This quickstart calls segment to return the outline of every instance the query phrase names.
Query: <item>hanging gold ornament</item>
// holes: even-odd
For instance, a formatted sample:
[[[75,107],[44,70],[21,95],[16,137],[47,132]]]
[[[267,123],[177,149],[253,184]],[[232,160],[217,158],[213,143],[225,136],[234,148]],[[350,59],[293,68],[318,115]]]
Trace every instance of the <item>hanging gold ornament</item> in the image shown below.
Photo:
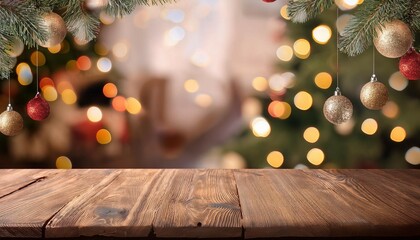
[[[24,49],[24,45],[22,41],[19,38],[15,37],[14,36],[13,40],[10,45],[6,47],[6,52],[12,57],[17,57],[21,55]]]
[[[403,22],[399,20],[393,20],[393,21],[385,23],[382,29],[380,27],[376,28],[376,32],[377,36],[374,39],[374,44],[377,50],[384,56],[390,58],[397,58],[403,56],[409,49],[412,46],[413,38],[411,31],[407,25]]]
[[[40,46],[47,47],[51,47],[56,45],[62,42],[66,35],[67,31],[65,23],[63,19],[57,14],[53,12],[52,12],[45,14],[43,17],[43,24],[45,28],[47,31],[47,40],[44,42],[40,40],[37,41]]]
[[[334,96],[329,97],[324,104],[323,108],[323,112],[326,119],[330,122],[337,125],[345,122],[351,118],[353,113],[353,106],[350,100],[346,97],[341,95],[339,88],[338,87],[334,94]]]
[[[0,132],[7,136],[14,136],[20,133],[20,132],[23,128],[23,120],[21,116],[18,112],[14,111],[13,110],[12,106],[9,104],[7,108],[7,110],[0,114]]]
[[[376,75],[374,73],[371,78],[371,81],[365,84],[362,88],[360,94],[360,99],[363,105],[367,108],[371,110],[379,110],[385,105],[388,100],[388,91],[386,87],[383,83],[377,81]]]

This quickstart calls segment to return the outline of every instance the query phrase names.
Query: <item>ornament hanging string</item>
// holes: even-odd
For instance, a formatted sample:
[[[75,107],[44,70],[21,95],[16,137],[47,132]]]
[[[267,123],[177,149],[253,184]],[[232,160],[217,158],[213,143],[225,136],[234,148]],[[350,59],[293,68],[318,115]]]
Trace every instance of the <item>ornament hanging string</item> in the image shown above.
[[[336,82],[337,86],[336,89],[337,91],[341,90],[339,88],[339,38],[338,27],[336,23]],[[339,9],[337,5],[336,10],[336,22],[338,19],[339,13]]]
[[[39,53],[38,44],[36,44],[36,53],[37,51],[36,57],[37,55],[36,60],[36,90],[38,95],[39,93]]]
[[[372,53],[373,57],[373,75],[375,75],[375,48],[376,47],[372,46],[372,50],[373,48],[372,52],[374,53]]]

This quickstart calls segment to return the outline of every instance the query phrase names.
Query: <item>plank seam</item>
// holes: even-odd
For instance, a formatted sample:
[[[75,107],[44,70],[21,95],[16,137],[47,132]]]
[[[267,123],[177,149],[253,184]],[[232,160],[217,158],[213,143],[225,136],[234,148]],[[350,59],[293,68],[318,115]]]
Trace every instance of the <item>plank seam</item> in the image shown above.
[[[46,228],[49,223],[61,210],[71,202],[74,198],[65,204],[53,214],[52,215],[51,217],[46,220],[46,221],[43,225],[41,231],[42,229],[42,237],[44,240],[46,232]]]
[[[239,193],[237,181],[236,174],[234,173],[238,170],[232,170],[231,172],[234,178],[235,182],[235,188],[237,196],[239,209],[240,209],[241,223],[241,230],[242,228],[241,234],[241,238],[244,239],[245,239],[245,229],[243,225],[243,216],[241,203]]]
[[[0,196],[0,200],[1,199],[14,193],[22,190],[28,187],[29,187],[29,186],[42,181],[46,179],[47,177],[48,176],[44,176],[37,178],[28,183],[21,187],[15,190],[14,190],[11,192],[4,195]]]

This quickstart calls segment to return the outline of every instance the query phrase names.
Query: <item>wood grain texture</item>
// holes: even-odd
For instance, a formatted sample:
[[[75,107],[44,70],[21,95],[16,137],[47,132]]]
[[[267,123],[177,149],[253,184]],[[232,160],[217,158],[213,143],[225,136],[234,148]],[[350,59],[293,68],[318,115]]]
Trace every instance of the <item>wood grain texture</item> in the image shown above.
[[[166,189],[166,193],[153,223],[155,233],[157,237],[182,237],[213,238],[240,237],[242,233],[241,216],[239,203],[234,176],[231,170],[165,170],[165,175],[171,179]]]
[[[124,170],[114,179],[103,184],[94,187],[65,206],[46,226],[46,237],[68,237],[91,236],[98,235],[102,236],[125,237],[147,237],[152,229],[152,222],[157,211],[160,205],[160,199],[164,193],[165,186],[169,184],[167,177],[163,170],[133,170]]]
[[[107,170],[63,170],[51,177],[46,177],[43,181],[37,182],[21,190],[15,192],[0,199],[0,236],[5,237],[42,237],[42,230],[43,226],[53,215],[74,198],[85,191],[89,187],[98,183],[111,172]]]
[[[246,238],[261,237],[294,237],[305,236],[309,237],[346,236],[420,236],[419,208],[420,202],[419,187],[413,186],[407,187],[404,180],[391,180],[369,170],[244,170],[235,172],[243,217],[243,224]],[[417,176],[409,179],[416,180]]]
[[[20,189],[28,186],[38,181],[41,181],[47,177],[58,173],[60,171],[54,170],[28,169],[0,169],[0,198],[11,193]]]

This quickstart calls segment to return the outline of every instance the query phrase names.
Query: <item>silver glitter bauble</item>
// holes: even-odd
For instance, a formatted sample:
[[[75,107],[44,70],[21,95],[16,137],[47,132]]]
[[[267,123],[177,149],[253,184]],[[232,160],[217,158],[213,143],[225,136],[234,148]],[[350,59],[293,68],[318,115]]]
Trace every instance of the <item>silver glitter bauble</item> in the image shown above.
[[[393,20],[393,21],[385,23],[382,29],[380,27],[376,28],[376,32],[377,36],[373,40],[375,46],[379,53],[386,57],[391,58],[397,58],[403,56],[409,49],[412,46],[413,38],[411,31],[407,25],[403,22],[399,20]]]
[[[12,108],[10,104],[9,105],[7,109],[7,110],[0,114],[0,132],[7,136],[14,136],[20,133],[20,132],[23,128],[23,119],[21,115],[17,112],[12,110]]]
[[[329,97],[325,102],[323,108],[323,112],[326,119],[330,122],[334,124],[340,124],[347,121],[348,120],[352,117],[353,111],[353,106],[350,100],[346,97],[341,95],[340,91],[337,89],[334,96]]]
[[[371,110],[379,110],[385,105],[388,100],[388,91],[386,87],[383,83],[377,81],[376,77],[377,76],[373,75],[370,82],[366,83],[362,88],[360,94],[360,99],[363,105],[367,108]]]
[[[67,31],[65,23],[63,19],[57,14],[53,12],[52,12],[45,14],[43,17],[43,22],[42,22],[44,26],[47,31],[47,40],[45,41],[44,42],[38,39],[38,44],[43,47],[51,47],[56,45],[62,42],[66,35]]]

